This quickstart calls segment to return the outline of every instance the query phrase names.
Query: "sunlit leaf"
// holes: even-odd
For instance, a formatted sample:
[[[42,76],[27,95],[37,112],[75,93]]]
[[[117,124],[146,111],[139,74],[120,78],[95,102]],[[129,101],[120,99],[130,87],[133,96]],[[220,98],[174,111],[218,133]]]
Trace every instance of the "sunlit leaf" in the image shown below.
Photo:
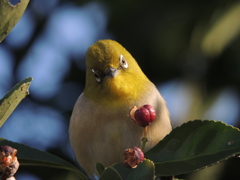
[[[34,78],[31,77],[27,78],[22,81],[14,86],[0,101],[0,127],[1,127],[13,111],[14,111],[17,106],[22,100],[24,98],[29,94],[29,89],[28,91],[31,82],[33,79]]]
[[[29,0],[20,0],[20,2],[19,3],[15,5],[11,5],[8,0],[0,0],[0,38],[0,42],[4,39],[16,24],[22,16],[29,2]],[[21,35],[21,32],[19,32],[19,35]]]

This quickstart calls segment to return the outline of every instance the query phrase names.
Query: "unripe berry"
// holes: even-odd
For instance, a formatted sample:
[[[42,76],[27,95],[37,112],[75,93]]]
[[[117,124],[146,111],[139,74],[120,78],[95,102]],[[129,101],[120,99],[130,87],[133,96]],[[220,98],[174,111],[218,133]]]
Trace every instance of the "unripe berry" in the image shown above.
[[[9,146],[0,146],[0,164],[7,166],[8,166],[13,162],[17,152],[17,150]]]
[[[135,106],[131,109],[130,114],[131,117],[134,121],[136,123],[139,125],[144,127],[149,125],[150,123],[154,121],[156,117],[156,113],[154,108],[150,105],[145,105],[143,106],[139,108],[138,108]]]
[[[17,169],[18,171],[19,163],[16,156],[17,150],[9,146],[0,146],[0,172],[2,172],[1,176],[0,177],[1,180],[3,179],[6,180],[14,180],[16,179],[12,176],[16,173]]]
[[[136,147],[133,148],[135,149],[127,149],[124,151],[124,155],[125,161],[122,163],[127,167],[136,168],[138,164],[142,162],[144,159],[144,154],[140,148]]]

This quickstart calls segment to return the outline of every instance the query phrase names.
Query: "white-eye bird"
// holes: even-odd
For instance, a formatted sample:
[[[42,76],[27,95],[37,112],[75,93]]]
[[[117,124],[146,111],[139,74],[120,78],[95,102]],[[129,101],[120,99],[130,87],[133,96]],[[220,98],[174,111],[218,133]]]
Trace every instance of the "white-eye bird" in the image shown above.
[[[154,107],[156,111],[156,120],[149,125],[147,133],[148,142],[144,150],[148,150],[154,146],[168,134],[169,134],[172,128],[166,103],[153,83],[148,79],[129,52],[117,42],[112,40],[100,40],[88,48],[86,55],[86,82],[84,91],[79,97],[76,103],[71,117],[69,130],[70,136],[70,140],[76,159],[90,177],[93,177],[95,172],[97,175],[96,167],[96,163],[102,163],[105,167],[124,160],[123,153],[125,149],[136,146],[140,147],[141,141],[143,137],[143,127],[139,126],[132,121],[129,115],[130,109],[134,106],[140,107],[146,103]]]

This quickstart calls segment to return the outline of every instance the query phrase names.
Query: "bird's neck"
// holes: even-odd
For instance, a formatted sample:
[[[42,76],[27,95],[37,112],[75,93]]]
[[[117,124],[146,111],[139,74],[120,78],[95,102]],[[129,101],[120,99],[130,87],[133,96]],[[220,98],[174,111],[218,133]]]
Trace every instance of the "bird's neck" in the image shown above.
[[[107,82],[102,86],[97,87],[99,88],[93,88],[85,87],[84,94],[87,98],[99,104],[101,104],[107,106],[116,106],[116,107],[124,105],[125,106],[129,104],[132,104],[137,101],[140,101],[149,89],[149,84],[152,84],[147,78],[146,81],[140,83],[134,82],[124,86],[123,83],[117,82],[119,83],[109,82],[111,81]]]

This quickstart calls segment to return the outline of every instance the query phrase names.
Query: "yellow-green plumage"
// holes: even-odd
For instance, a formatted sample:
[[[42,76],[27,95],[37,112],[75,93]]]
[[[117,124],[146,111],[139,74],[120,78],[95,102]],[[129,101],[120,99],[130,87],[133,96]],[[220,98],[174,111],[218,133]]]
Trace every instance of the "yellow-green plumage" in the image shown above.
[[[143,128],[134,123],[129,116],[130,109],[134,106],[140,107],[146,103],[154,107],[156,111],[156,120],[149,126],[147,136],[149,141],[146,146],[146,151],[156,144],[167,134],[172,130],[168,111],[164,100],[153,83],[146,77],[130,53],[117,42],[110,40],[100,40],[94,44],[88,49],[86,59],[86,83],[84,91],[80,96],[77,101],[74,108],[70,123],[70,140],[76,157],[81,166],[82,166],[90,177],[96,172],[95,168],[97,162],[101,162],[104,166],[108,166],[114,163],[124,161],[123,153],[125,149],[140,146],[143,135]],[[126,68],[120,58],[121,55],[127,63]],[[101,77],[100,83],[95,79],[99,77],[94,72]],[[109,70],[114,70],[114,75]]]

